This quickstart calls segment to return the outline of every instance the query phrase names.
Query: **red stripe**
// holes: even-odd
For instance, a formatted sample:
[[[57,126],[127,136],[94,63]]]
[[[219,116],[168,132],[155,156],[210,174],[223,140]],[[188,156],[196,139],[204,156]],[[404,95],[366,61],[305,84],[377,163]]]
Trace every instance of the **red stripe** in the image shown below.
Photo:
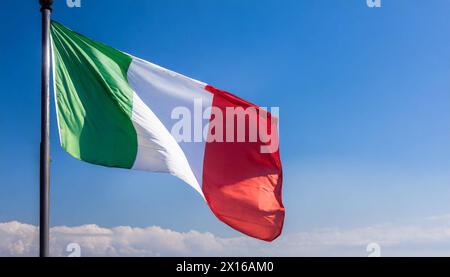
[[[258,142],[207,142],[205,148],[202,189],[209,205],[214,214],[222,221],[237,230],[250,236],[271,242],[281,234],[284,220],[285,212],[282,202],[281,192],[282,184],[282,171],[279,150],[274,153],[262,154],[259,148],[264,144],[258,137]],[[226,107],[255,107],[258,111],[258,115],[267,112],[258,107],[231,94],[208,85],[205,89],[214,94],[213,106],[221,109],[224,116]],[[266,119],[258,116],[259,123]],[[279,130],[271,130],[277,134]],[[270,114],[269,113],[268,120],[270,124]],[[224,127],[224,136],[226,131]]]

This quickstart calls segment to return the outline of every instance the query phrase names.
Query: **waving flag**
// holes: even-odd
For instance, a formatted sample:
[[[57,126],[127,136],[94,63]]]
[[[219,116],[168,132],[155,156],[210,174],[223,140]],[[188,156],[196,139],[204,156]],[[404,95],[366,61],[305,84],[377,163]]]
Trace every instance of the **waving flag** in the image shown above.
[[[214,214],[221,220],[233,228],[255,238],[271,241],[280,235],[284,219],[284,210],[281,197],[282,171],[278,147],[277,119],[265,110],[226,92],[104,45],[72,31],[56,22],[51,22],[53,67],[58,124],[61,145],[72,156],[83,161],[103,166],[169,173],[181,179],[191,186],[204,198]],[[245,121],[243,125],[239,123],[239,117]],[[266,133],[260,131],[267,128]]]

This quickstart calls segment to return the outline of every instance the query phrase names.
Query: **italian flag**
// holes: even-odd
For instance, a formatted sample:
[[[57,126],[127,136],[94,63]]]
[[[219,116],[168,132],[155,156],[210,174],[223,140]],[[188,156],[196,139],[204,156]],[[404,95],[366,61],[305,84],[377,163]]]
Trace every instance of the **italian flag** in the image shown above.
[[[282,168],[277,143],[274,149],[273,142],[278,140],[277,119],[266,110],[210,85],[179,74],[87,38],[53,21],[51,30],[54,89],[60,140],[62,147],[75,158],[90,163],[110,167],[169,173],[179,178],[191,186],[200,194],[217,218],[240,232],[265,241],[272,241],[280,235],[283,225],[285,212],[281,198],[282,178]],[[253,111],[245,114],[244,128],[233,118],[230,124],[225,115],[232,109],[242,111]],[[252,126],[257,126],[258,131],[267,125],[271,141],[265,136],[251,136]],[[247,133],[240,139],[229,140],[231,136],[242,131]],[[180,121],[189,116],[192,120]],[[187,129],[195,130],[188,134]]]

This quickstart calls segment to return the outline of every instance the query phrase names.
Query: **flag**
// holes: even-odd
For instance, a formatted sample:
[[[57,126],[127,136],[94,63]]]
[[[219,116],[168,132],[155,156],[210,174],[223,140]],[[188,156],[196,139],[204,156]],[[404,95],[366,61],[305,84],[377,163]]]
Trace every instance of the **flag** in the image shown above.
[[[217,218],[240,232],[262,240],[271,241],[281,234],[285,213],[281,196],[282,178],[282,169],[279,152],[277,118],[267,111],[238,97],[207,84],[187,77],[92,40],[71,30],[52,20],[51,31],[54,88],[60,141],[61,145],[71,156],[89,163],[110,167],[169,173],[179,178],[191,186],[201,195]]]

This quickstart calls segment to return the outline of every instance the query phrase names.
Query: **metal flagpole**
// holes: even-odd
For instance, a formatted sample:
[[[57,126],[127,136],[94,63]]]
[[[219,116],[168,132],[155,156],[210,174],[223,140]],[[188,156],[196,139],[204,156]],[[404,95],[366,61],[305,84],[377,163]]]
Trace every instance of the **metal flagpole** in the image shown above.
[[[50,18],[53,0],[38,0],[41,6],[42,20],[42,44],[41,93],[41,133],[40,156],[40,215],[39,238],[39,253],[40,257],[49,257],[49,215],[50,193],[50,138],[49,140],[50,122],[49,101],[50,93],[49,89],[50,59]]]

